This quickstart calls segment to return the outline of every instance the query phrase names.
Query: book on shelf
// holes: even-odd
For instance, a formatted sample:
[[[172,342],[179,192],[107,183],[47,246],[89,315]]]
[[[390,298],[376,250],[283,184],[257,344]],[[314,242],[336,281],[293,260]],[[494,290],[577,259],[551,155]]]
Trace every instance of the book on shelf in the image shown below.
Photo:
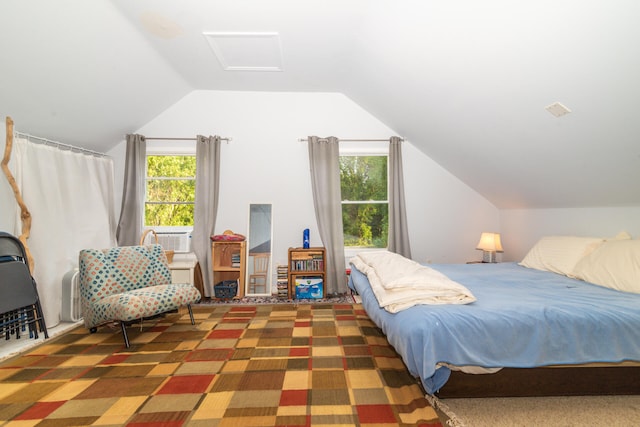
[[[291,271],[319,271],[324,269],[324,262],[321,255],[318,257],[313,257],[309,259],[301,260],[291,260]]]
[[[240,255],[241,254],[236,252],[231,255],[231,267],[241,267],[240,262],[241,260]]]

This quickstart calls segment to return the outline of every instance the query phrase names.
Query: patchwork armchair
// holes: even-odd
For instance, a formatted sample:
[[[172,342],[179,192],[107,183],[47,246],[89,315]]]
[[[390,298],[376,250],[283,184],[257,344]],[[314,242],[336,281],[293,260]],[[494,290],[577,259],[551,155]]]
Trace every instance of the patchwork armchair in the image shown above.
[[[85,327],[93,333],[97,332],[97,327],[106,323],[119,322],[126,347],[130,346],[125,326],[135,321],[153,317],[179,308],[186,305],[190,316],[191,324],[195,324],[191,304],[198,302],[201,298],[200,292],[191,284],[171,284],[171,274],[162,247],[156,244],[144,246],[127,246],[104,249],[85,249],[80,251],[79,262],[80,298]]]

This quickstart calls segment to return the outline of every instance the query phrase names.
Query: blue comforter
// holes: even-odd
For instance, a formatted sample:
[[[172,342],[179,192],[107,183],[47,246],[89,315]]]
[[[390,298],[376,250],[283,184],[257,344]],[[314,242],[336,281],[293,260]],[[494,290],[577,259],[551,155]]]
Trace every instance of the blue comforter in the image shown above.
[[[553,273],[529,269],[513,263],[492,264],[446,264],[430,266],[468,288],[477,298],[476,302],[466,305],[421,305],[393,314],[380,308],[364,274],[352,267],[349,283],[362,297],[364,308],[372,320],[384,333],[390,343],[402,357],[410,372],[421,379],[426,391],[431,394],[437,392],[448,380],[450,372],[447,367],[438,367],[438,363],[445,362],[456,366],[507,367],[525,368],[558,364],[575,364],[593,362],[619,362],[625,360],[640,360],[640,295],[616,291]]]

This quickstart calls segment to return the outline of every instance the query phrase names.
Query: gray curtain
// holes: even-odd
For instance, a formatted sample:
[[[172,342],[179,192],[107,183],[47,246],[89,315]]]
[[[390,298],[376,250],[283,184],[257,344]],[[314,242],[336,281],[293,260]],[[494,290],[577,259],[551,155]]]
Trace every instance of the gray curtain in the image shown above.
[[[345,270],[344,242],[342,217],[339,160],[339,141],[336,137],[322,138],[310,135],[308,142],[312,188],[316,216],[320,236],[326,251],[326,264],[325,295],[347,293]]]
[[[388,242],[388,250],[395,253],[402,255],[407,258],[411,258],[411,254],[406,215],[402,161],[401,140],[398,136],[390,137],[389,158],[389,219]]]
[[[195,192],[194,225],[192,237],[192,248],[198,260],[202,274],[204,292],[205,296],[210,297],[214,295],[214,290],[212,280],[211,243],[210,237],[214,232],[218,206],[220,167],[220,136],[205,137],[198,134],[196,146],[196,177]]]
[[[119,246],[129,246],[138,245],[142,232],[143,225],[144,199],[146,168],[146,141],[144,136],[137,134],[128,134],[126,137],[126,148],[125,171],[121,209],[120,216],[116,232],[116,238]]]

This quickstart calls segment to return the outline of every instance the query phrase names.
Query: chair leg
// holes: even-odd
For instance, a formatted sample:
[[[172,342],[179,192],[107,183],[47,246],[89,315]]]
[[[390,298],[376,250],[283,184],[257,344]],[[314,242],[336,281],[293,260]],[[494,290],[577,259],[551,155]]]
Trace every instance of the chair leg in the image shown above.
[[[49,339],[49,336],[44,317],[44,315],[41,304],[39,298],[36,302],[36,314],[39,319],[38,321],[40,328],[41,332],[45,333],[44,334],[45,339]]]
[[[37,313],[32,305],[26,309],[25,314],[27,318],[27,322],[29,333],[30,338],[38,339],[39,336],[38,333]]]
[[[22,315],[20,311],[21,310],[19,310],[15,312],[15,318],[17,323],[14,326],[14,332],[16,336],[16,339],[20,339],[20,316]]]
[[[130,345],[126,329],[125,323],[121,321],[120,323],[126,348],[130,348]]]
[[[195,325],[195,322],[192,309],[191,304],[187,304],[187,306],[189,313],[192,326],[193,325]]]

